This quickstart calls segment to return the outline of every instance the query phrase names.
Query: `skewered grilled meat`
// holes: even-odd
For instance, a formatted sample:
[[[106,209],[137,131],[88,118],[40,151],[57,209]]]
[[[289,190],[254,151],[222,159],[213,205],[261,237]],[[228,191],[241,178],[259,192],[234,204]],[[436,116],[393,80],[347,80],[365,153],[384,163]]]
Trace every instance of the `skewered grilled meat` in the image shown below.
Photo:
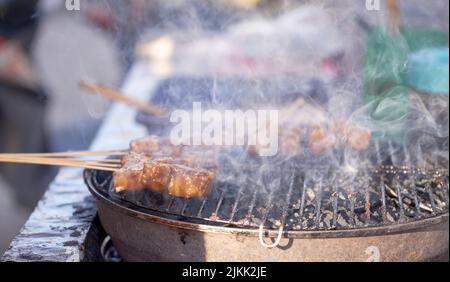
[[[131,153],[123,157],[122,162],[122,167],[120,170],[113,172],[114,180],[114,186],[116,191],[119,192],[125,190],[139,190],[145,188],[144,184],[141,182],[141,178],[144,167],[144,162],[150,159],[142,154]]]
[[[167,193],[174,196],[188,198],[206,196],[211,190],[211,183],[215,174],[214,170],[188,167],[181,162],[170,158],[152,159],[143,154],[135,153],[130,153],[124,160],[123,168],[114,172],[114,185],[116,192],[141,190],[147,188],[156,192],[163,193]]]
[[[175,158],[179,158],[182,152],[183,146],[176,146],[171,143],[169,139],[163,139],[156,136],[148,136],[143,138],[131,141],[130,144],[130,152],[141,153],[149,156],[156,157],[161,157],[165,156],[165,157],[169,156]]]
[[[279,153],[285,157],[291,157],[303,153],[304,150],[308,149],[316,156],[322,155],[331,149],[338,146],[350,146],[353,150],[360,151],[366,150],[369,146],[371,138],[371,134],[369,130],[362,127],[348,126],[344,124],[336,124],[329,127],[321,125],[313,125],[306,129],[304,127],[296,126],[288,126],[279,129]],[[257,155],[260,148],[259,146],[249,146],[249,153],[252,155]],[[307,148],[302,148],[303,139],[308,143]]]
[[[319,126],[315,126],[311,128],[309,135],[309,147],[313,154],[318,155],[320,155],[324,153],[334,146],[337,142],[336,136],[328,131],[322,127]]]
[[[297,155],[302,153],[302,148],[301,141],[305,134],[303,129],[299,127],[292,127],[280,129],[279,140],[279,152],[284,156],[292,156]]]
[[[367,149],[369,146],[371,135],[370,131],[367,129],[359,127],[354,127],[350,129],[346,135],[348,142],[353,149],[358,151],[362,151]]]
[[[354,126],[345,121],[330,122],[327,118],[324,111],[317,107],[305,102],[300,98],[291,105],[286,108],[280,110],[279,121],[279,139],[278,137],[279,153],[284,157],[290,157],[301,154],[308,149],[315,155],[321,155],[333,148],[339,146],[350,146],[353,150],[360,151],[366,150],[369,145],[371,137],[370,131],[362,127]],[[262,148],[258,145],[253,146],[249,146],[248,150],[251,155],[257,155]],[[307,148],[302,147],[303,143],[307,143]]]
[[[141,181],[144,187],[148,188],[156,192],[163,193],[166,188],[170,182],[172,175],[171,167],[170,164],[172,162],[168,159],[162,159],[160,160],[148,161],[144,163],[144,168],[142,174]]]
[[[212,170],[207,170],[195,169],[180,165],[174,165],[170,167],[171,171],[171,177],[170,181],[168,185],[168,193],[173,196],[189,198],[196,197],[202,197],[207,195],[211,190],[211,186],[213,178],[215,174]]]
[[[198,146],[174,145],[172,143],[169,139],[163,139],[156,136],[149,136],[144,138],[132,141],[130,144],[130,151],[132,152],[144,154],[153,158],[165,158],[170,157],[174,159],[180,159],[183,164],[190,167],[208,168],[212,169],[217,168],[218,164],[216,154],[217,156],[217,147],[213,146],[206,146],[202,145]]]
[[[116,192],[141,190],[147,188],[156,192],[165,193],[175,196],[188,198],[205,196],[211,191],[211,184],[215,174],[214,170],[217,166],[215,155],[215,149],[208,146],[193,147],[189,146],[175,146],[166,139],[160,139],[153,136],[130,142],[130,153],[123,157],[122,162],[123,167],[114,173],[114,185]]]
[[[309,149],[316,155],[320,155],[337,145],[344,145],[348,144],[353,150],[360,151],[366,150],[369,146],[371,138],[371,134],[368,129],[361,127],[353,126],[343,123],[335,123],[329,129],[319,126],[313,126],[309,134]]]
[[[215,170],[218,166],[217,155],[217,147],[211,146],[175,146],[167,139],[161,139],[155,136],[151,136],[130,142],[130,153],[122,159],[122,168],[114,173],[114,183],[116,191],[150,189],[156,192],[167,193],[174,196],[188,198],[205,196],[210,192],[212,181],[215,175]],[[371,136],[369,130],[359,127],[348,126],[343,123],[334,125],[329,128],[317,125],[310,127],[308,134],[298,126],[285,127],[280,130],[280,153],[287,157],[301,153],[302,138],[308,135],[308,145],[313,154],[320,155],[338,144],[348,143],[355,150],[361,151],[368,148]],[[252,149],[257,153],[258,147],[254,145]]]

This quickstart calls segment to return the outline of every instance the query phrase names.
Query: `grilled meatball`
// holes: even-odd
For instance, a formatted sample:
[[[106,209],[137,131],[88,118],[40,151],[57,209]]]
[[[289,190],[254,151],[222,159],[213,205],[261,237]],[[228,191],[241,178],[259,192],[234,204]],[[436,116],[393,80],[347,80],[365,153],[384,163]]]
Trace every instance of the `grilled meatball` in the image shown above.
[[[366,150],[369,146],[371,138],[371,132],[367,129],[359,127],[353,127],[346,133],[347,141],[353,149],[358,151],[362,151]]]
[[[279,140],[279,152],[284,156],[288,156],[288,157],[297,155],[302,153],[301,140],[304,135],[300,127],[293,126],[293,127],[284,128],[280,129]]]
[[[322,127],[318,126],[313,126],[310,131],[309,136],[309,147],[313,154],[315,155],[319,155],[323,154],[330,149],[336,144],[337,140],[336,136]]]

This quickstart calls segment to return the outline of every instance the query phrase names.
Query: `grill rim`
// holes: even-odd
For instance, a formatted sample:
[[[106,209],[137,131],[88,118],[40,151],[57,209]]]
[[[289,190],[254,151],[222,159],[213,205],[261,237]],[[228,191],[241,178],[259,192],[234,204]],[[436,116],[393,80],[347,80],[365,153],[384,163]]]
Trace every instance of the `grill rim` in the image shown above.
[[[97,189],[96,185],[92,181],[93,170],[85,169],[83,172],[83,178],[91,194],[101,203],[118,210],[122,214],[150,222],[161,224],[168,226],[202,232],[243,235],[254,237],[259,237],[259,231],[257,228],[226,226],[228,225],[218,222],[216,223],[204,220],[185,217],[181,215],[175,215],[145,208],[129,202],[119,199],[112,199]],[[311,239],[316,238],[337,238],[360,237],[379,236],[417,231],[430,228],[449,230],[444,223],[448,225],[449,217],[449,211],[445,213],[420,219],[413,219],[406,222],[397,223],[393,223],[389,225],[369,226],[335,230],[331,229],[327,230],[293,230],[283,231],[283,238]],[[278,234],[278,230],[265,229],[265,237],[276,237]]]

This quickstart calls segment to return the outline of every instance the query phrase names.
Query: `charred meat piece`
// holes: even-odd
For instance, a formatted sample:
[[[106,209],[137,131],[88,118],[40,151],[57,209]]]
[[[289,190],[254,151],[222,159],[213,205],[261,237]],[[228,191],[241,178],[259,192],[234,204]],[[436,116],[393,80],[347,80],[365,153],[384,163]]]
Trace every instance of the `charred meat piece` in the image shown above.
[[[190,167],[209,168],[217,168],[218,164],[217,159],[217,154],[218,148],[215,146],[207,146],[203,145],[199,146],[173,145],[169,139],[165,138],[160,138],[156,136],[149,136],[144,138],[132,141],[130,144],[130,152],[141,153],[153,158],[167,158],[169,157],[178,160],[177,163],[183,164]]]
[[[347,141],[353,149],[358,151],[362,151],[366,150],[369,146],[371,138],[371,134],[369,130],[364,128],[358,127],[353,127],[348,130],[346,137]]]
[[[284,156],[294,156],[302,153],[301,140],[304,135],[302,128],[293,126],[295,127],[291,127],[285,128],[280,129],[279,140],[279,152]]]
[[[130,143],[130,152],[141,153],[153,157],[167,157],[178,158],[182,152],[183,146],[176,146],[171,143],[169,139],[163,139],[156,136],[150,136],[135,140]]]
[[[153,158],[141,153],[130,152],[130,154],[126,155],[122,160],[123,167],[113,173],[115,192],[130,191],[134,191],[146,189],[161,193],[167,193],[174,196],[188,198],[206,196],[211,190],[211,186],[215,173],[213,170],[187,166],[185,161],[171,158]]]
[[[143,154],[133,153],[128,154],[122,158],[122,167],[120,170],[113,172],[114,180],[114,187],[116,192],[120,192],[126,190],[139,190],[145,188],[145,187],[141,181],[142,175],[143,174],[144,164],[149,158]]]
[[[170,182],[168,186],[168,193],[173,196],[186,198],[201,197],[206,196],[211,190],[211,186],[213,178],[215,173],[213,171],[194,169],[185,166],[177,165],[173,165],[171,168],[171,177]]]
[[[336,138],[336,141],[337,145],[345,145],[347,141],[346,138],[348,130],[348,126],[346,122],[344,121],[336,121],[331,124],[328,129],[331,133],[332,135],[333,133]]]
[[[339,140],[340,145],[349,145],[353,149],[357,151],[363,151],[369,148],[370,141],[372,136],[370,130],[366,128],[360,126],[356,126],[345,122],[335,122],[331,127],[331,132],[335,134]]]
[[[171,163],[169,159],[159,160],[149,161],[145,162],[144,165],[143,172],[141,180],[143,187],[148,188],[156,192],[163,193],[169,184],[171,179]]]
[[[303,153],[301,142],[305,135],[303,127],[297,126],[290,126],[288,127],[283,127],[279,128],[278,139],[278,153],[285,157],[290,157],[298,155]],[[264,147],[258,144],[259,145],[249,145],[247,149],[248,155],[255,156],[260,154],[260,150]]]
[[[337,140],[336,136],[328,131],[324,128],[320,126],[313,126],[310,131],[309,134],[309,147],[312,153],[316,155],[320,155],[323,154],[329,150],[336,144]]]
[[[310,130],[309,139],[309,146],[311,151],[316,155],[321,155],[333,147],[338,145],[349,146],[354,150],[359,151],[365,151],[369,146],[371,138],[371,134],[370,130],[365,128],[342,123],[337,123],[332,125],[329,129],[319,126],[315,126]]]
[[[160,140],[158,137],[154,136],[148,136],[143,138],[131,141],[130,144],[130,151],[132,152],[149,154],[155,152],[157,152],[160,148]]]

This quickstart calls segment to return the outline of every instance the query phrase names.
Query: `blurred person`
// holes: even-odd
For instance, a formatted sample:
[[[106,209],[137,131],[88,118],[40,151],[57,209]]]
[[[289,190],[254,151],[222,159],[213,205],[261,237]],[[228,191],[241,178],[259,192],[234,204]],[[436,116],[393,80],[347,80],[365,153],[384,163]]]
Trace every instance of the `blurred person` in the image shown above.
[[[49,146],[51,151],[81,150],[88,149],[98,129],[110,106],[110,102],[102,97],[81,91],[78,85],[80,80],[85,79],[105,84],[114,87],[118,86],[123,76],[121,60],[113,36],[104,30],[96,27],[84,17],[91,8],[90,3],[93,1],[81,1],[80,11],[66,9],[64,1],[46,0],[40,0],[39,11],[42,16],[32,49],[33,62],[40,81],[44,85],[49,97],[48,108],[45,119],[45,123],[49,134]]]
[[[46,96],[42,90],[33,70],[30,58],[30,51],[34,40],[38,22],[37,10],[38,0],[0,0],[0,152],[26,152],[47,151],[47,141],[45,132],[44,119],[46,107]],[[16,165],[0,165],[0,172],[14,190],[19,203],[29,207],[33,207],[42,194],[51,175],[51,169],[36,166]]]

